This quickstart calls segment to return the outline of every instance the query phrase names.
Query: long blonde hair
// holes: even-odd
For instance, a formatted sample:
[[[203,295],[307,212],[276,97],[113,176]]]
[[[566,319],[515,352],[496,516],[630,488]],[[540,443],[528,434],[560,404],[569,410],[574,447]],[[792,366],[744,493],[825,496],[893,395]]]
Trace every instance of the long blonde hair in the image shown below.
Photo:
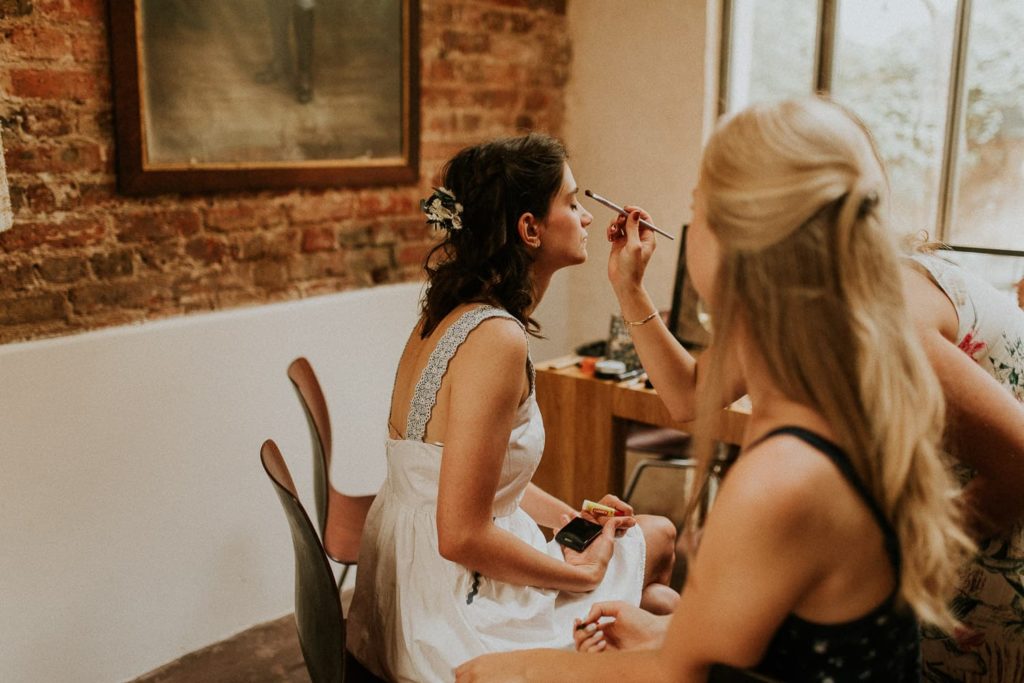
[[[954,496],[955,487],[939,452],[945,417],[942,390],[920,347],[904,305],[897,252],[882,215],[886,207],[887,183],[883,166],[867,128],[846,109],[817,97],[751,107],[722,122],[708,142],[702,160],[700,183],[706,204],[707,224],[723,249],[709,308],[714,325],[709,374],[698,409],[705,436],[724,399],[723,370],[739,324],[744,326],[761,351],[777,387],[790,399],[815,408],[827,419],[840,446],[846,450],[857,473],[898,535],[902,558],[898,596],[921,620],[948,628],[956,624],[946,606],[960,563],[971,549]],[[710,443],[705,437],[702,450],[706,462]]]

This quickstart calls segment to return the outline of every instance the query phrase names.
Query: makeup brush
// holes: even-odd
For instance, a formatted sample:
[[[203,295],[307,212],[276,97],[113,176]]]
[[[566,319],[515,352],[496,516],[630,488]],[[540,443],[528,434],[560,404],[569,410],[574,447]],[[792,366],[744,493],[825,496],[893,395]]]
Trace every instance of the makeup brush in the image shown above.
[[[615,211],[624,217],[628,217],[630,213],[621,207],[599,195],[595,194],[591,190],[587,189],[585,195]],[[644,219],[640,219],[640,225],[650,229],[659,234],[669,239],[673,240],[676,238]]]

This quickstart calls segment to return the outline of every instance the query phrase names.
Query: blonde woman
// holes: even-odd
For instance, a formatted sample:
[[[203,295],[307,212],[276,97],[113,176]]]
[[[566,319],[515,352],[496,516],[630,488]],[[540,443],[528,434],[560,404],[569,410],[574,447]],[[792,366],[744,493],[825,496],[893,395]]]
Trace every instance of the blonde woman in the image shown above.
[[[870,135],[850,113],[821,99],[806,99],[750,108],[721,123],[704,151],[688,237],[687,260],[695,287],[709,306],[714,328],[712,345],[698,362],[679,346],[657,318],[633,328],[633,338],[645,367],[674,417],[699,416],[706,459],[708,426],[726,401],[746,390],[753,404],[744,449],[719,491],[677,608],[667,624],[612,602],[592,610],[620,615],[622,630],[588,621],[576,639],[582,650],[608,648],[646,631],[648,649],[597,655],[544,651],[482,657],[458,669],[458,682],[530,680],[702,681],[714,662],[750,668],[784,681],[917,681],[920,676],[918,622],[954,625],[946,606],[959,566],[970,546],[950,499],[954,486],[938,454],[944,416],[941,390],[918,344],[903,302],[899,264],[881,217],[887,183]],[[654,308],[641,280],[655,246],[654,235],[637,224],[646,213],[634,209],[628,220],[613,221],[607,233],[613,244],[608,272],[626,321],[642,321]]]

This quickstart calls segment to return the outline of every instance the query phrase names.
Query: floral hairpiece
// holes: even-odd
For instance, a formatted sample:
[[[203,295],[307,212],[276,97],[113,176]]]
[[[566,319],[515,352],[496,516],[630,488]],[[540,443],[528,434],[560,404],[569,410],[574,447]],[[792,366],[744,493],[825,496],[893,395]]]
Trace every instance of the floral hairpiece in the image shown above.
[[[443,187],[436,187],[430,197],[420,201],[420,206],[427,218],[426,223],[433,225],[435,229],[443,229],[450,232],[462,229],[462,218],[463,206],[457,202],[454,193]]]

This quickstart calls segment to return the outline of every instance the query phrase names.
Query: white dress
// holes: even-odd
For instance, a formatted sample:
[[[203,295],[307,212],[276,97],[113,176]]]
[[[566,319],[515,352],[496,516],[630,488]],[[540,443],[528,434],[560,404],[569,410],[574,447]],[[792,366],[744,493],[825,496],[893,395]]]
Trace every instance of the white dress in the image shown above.
[[[480,322],[495,315],[515,319],[503,309],[486,306],[470,309],[451,325],[437,344],[416,387],[410,407],[405,440],[387,440],[387,477],[369,512],[360,551],[356,587],[348,619],[347,649],[379,676],[399,681],[453,681],[453,668],[480,654],[526,648],[572,648],[573,618],[584,616],[593,602],[615,599],[639,604],[643,583],[646,548],[642,532],[635,526],[618,539],[603,583],[591,593],[574,593],[523,586],[490,579],[441,557],[438,550],[436,507],[443,446],[422,441],[442,377],[457,348]],[[529,360],[530,393],[526,400],[519,406],[493,504],[494,524],[554,558],[564,558],[559,545],[545,540],[538,526],[518,505],[542,456],[545,432],[534,394],[534,370]]]

